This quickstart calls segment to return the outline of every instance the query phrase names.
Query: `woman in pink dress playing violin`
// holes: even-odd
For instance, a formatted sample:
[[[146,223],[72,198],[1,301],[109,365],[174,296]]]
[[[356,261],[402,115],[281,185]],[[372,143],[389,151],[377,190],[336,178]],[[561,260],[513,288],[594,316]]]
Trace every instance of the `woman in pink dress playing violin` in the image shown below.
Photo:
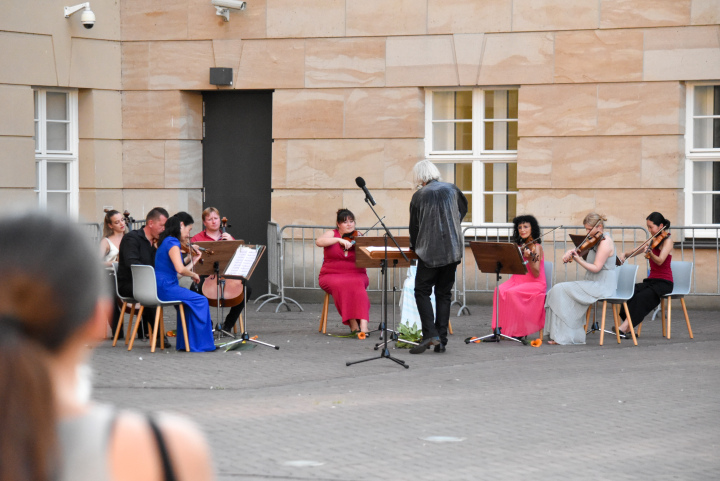
[[[367,292],[369,281],[366,270],[355,266],[355,253],[354,238],[359,234],[355,229],[355,218],[353,213],[347,209],[339,209],[337,213],[336,223],[338,228],[327,231],[317,238],[316,245],[324,248],[324,260],[319,276],[319,284],[321,288],[332,296],[337,309],[342,318],[342,323],[349,326],[352,332],[368,333],[368,323],[370,303]]]
[[[533,215],[524,215],[513,218],[514,229],[513,241],[517,243],[520,249],[527,268],[527,273],[523,275],[513,275],[505,282],[499,286],[500,320],[501,333],[508,336],[520,338],[543,329],[545,322],[545,312],[544,305],[545,301],[546,285],[543,250],[541,244],[539,223]],[[497,313],[496,295],[493,295],[493,307],[492,328],[495,329]]]

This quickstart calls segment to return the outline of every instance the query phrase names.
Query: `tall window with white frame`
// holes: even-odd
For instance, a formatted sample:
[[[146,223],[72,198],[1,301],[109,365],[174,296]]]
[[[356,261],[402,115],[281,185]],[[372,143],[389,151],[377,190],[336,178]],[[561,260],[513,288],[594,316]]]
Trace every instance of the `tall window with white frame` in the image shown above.
[[[39,207],[54,212],[66,214],[76,218],[78,210],[78,133],[77,119],[78,103],[77,91],[70,90],[43,89],[39,88],[34,90],[35,147],[36,172],[36,183],[35,190],[37,194]]]
[[[446,90],[426,90],[426,157],[437,165],[445,181],[454,182],[465,194],[469,201],[469,211],[463,222],[475,225],[488,225],[507,226],[516,215],[517,183],[518,89],[474,89]]]

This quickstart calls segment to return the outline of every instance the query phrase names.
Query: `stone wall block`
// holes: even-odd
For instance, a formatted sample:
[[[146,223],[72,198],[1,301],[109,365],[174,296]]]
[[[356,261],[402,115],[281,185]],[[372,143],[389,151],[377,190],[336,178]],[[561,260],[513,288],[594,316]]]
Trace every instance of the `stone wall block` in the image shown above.
[[[512,8],[512,0],[485,0],[481,2],[469,2],[465,0],[428,0],[428,18],[427,22],[428,28],[428,34],[453,34],[499,32],[511,32]]]
[[[512,7],[512,31],[563,30],[570,30],[593,29],[598,27],[599,11],[599,2],[595,0],[513,0]]]
[[[31,86],[26,86],[0,85],[0,104],[3,113],[0,116],[0,136],[25,136],[29,137],[34,136],[34,95]]]
[[[541,225],[579,225],[587,213],[594,211],[596,206],[595,192],[589,189],[538,189],[528,188],[520,191],[518,195],[517,206],[517,211],[530,213],[536,217]]]
[[[305,86],[305,46],[303,40],[293,39],[275,39],[273,40],[248,40],[243,42],[242,54],[236,84],[236,88],[250,89],[255,88],[261,89],[274,88],[301,88]]]
[[[485,44],[478,82],[479,85],[528,84],[553,83],[553,33],[515,33],[513,34],[485,34]]]
[[[244,11],[230,10],[230,21],[226,22],[223,17],[217,15],[215,7],[207,0],[188,0],[188,19],[193,19],[188,24],[188,38],[193,40],[250,39],[266,37],[266,22],[267,0],[251,0]]]
[[[555,84],[557,85],[525,86],[519,90],[519,133],[520,137],[533,136],[553,136],[590,135],[595,133],[597,126],[597,86],[593,84]]]
[[[411,37],[387,37],[386,86],[453,86],[459,83],[453,48],[453,36],[415,36]]]
[[[119,189],[81,189],[79,192],[79,217],[81,222],[96,222],[102,226],[104,219],[104,208],[111,205],[113,209],[124,212],[123,201],[123,191]],[[145,213],[141,216],[144,220]],[[133,217],[137,218],[133,212]]]
[[[615,188],[634,188],[640,185],[642,168],[641,137],[567,137],[555,139],[552,147],[553,151],[552,166],[552,188],[567,189],[587,185],[592,178],[592,189]]]
[[[212,40],[212,46],[214,57],[214,67],[233,68],[233,87],[235,87],[240,68],[241,57],[242,53],[243,41],[238,39],[238,40]],[[217,88],[227,88],[218,86]]]
[[[81,88],[92,88],[118,90],[122,88],[121,66],[122,54],[120,42],[76,38],[72,38],[72,51],[70,65],[70,76],[69,85]]]
[[[424,90],[415,88],[388,88],[386,89],[353,89],[347,92],[345,104],[345,126],[344,137],[349,138],[424,138]]]
[[[556,140],[551,137],[536,137],[534,138],[520,138],[518,142],[517,179],[518,187],[522,193],[525,189],[552,188],[553,152],[553,144]]]
[[[407,226],[409,223],[409,207],[411,198],[414,191],[406,189],[398,190],[391,190],[372,190],[372,194],[377,203],[375,208],[380,216],[386,216],[383,222],[388,226]],[[366,196],[356,187],[353,189],[343,191],[343,199],[342,206],[347,208],[355,214],[356,220],[358,226],[370,226],[375,223],[377,219],[370,208],[364,200]],[[336,220],[333,214],[332,221]],[[329,209],[325,207],[325,213]]]
[[[643,71],[643,36],[640,30],[597,30],[591,31],[558,32],[555,36],[555,71],[554,76],[555,82],[564,83],[638,81],[642,79]]]
[[[346,39],[310,39],[305,42],[305,87],[310,88],[337,87],[381,87],[385,85],[385,38],[348,38]]]
[[[350,189],[355,186],[354,179],[359,176],[363,177],[369,185],[382,186],[383,181],[384,155],[384,142],[380,140],[334,139],[325,139],[321,140],[292,140],[288,142],[287,155],[287,187],[294,189],[320,189],[339,188]]]
[[[296,0],[267,0],[267,37],[271,38],[284,37],[300,38],[315,37],[340,37],[345,35],[345,21],[346,13],[345,0],[304,0],[300,3]]]
[[[157,0],[150,2],[146,0],[123,0],[120,4],[121,32],[122,41],[165,40],[188,39],[188,6],[189,0]]]
[[[168,140],[165,143],[164,155],[165,171],[165,187],[187,189],[194,188],[201,189],[203,186],[203,154],[201,141],[197,140]]]
[[[122,54],[121,71],[122,88],[125,90],[148,90],[151,75],[150,58],[150,42],[123,42],[121,49]]]
[[[335,220],[335,212],[344,206],[342,190],[306,190],[302,191],[279,189],[272,192],[272,211],[271,220],[281,226],[294,224],[305,225],[333,225]]]
[[[123,146],[121,140],[81,139],[79,143],[79,189],[119,189],[123,187]]]
[[[343,123],[345,95],[344,90],[311,90],[279,90],[274,93],[273,100],[273,139],[310,138],[341,138],[343,134]]]
[[[691,25],[705,25],[720,24],[720,3],[716,0],[692,0],[691,13]]]
[[[387,189],[413,189],[412,174],[412,169],[416,163],[424,158],[424,139],[384,139],[383,187]]]
[[[644,39],[644,80],[654,81],[661,80],[703,80],[720,78],[720,27],[716,26],[699,27],[659,28],[645,30]]]
[[[686,25],[690,22],[692,0],[603,0],[601,4],[600,17],[600,28],[629,28]]]
[[[162,207],[168,210],[171,215],[179,211],[184,211],[190,213],[199,225],[200,221],[202,208],[199,202],[202,196],[200,189],[155,189],[151,188],[135,189],[127,188],[123,190],[123,197],[124,207],[136,218],[144,218],[148,211],[155,207]]]
[[[4,187],[17,188],[35,188],[36,182],[36,173],[34,147],[34,140],[30,137],[0,136],[0,165],[7,166],[12,166],[12,168],[3,169],[3,173],[0,177],[0,188]]]
[[[81,90],[78,95],[78,131],[80,139],[122,139],[122,95],[120,91],[100,90]]]
[[[475,86],[478,78],[484,40],[484,34],[455,34],[453,37],[453,44],[455,56],[455,62],[457,69],[460,86]]]
[[[346,36],[418,35],[427,34],[428,11],[427,0],[366,0],[362,1],[346,1]]]
[[[58,85],[52,36],[46,35],[40,35],[9,32],[0,32],[0,77],[0,83],[9,84],[53,86]]]
[[[685,159],[685,144],[683,135],[667,136],[642,136],[642,179],[641,188],[656,189],[684,189]]]
[[[161,189],[165,187],[165,142],[161,140],[127,140],[122,142],[122,171],[123,187],[131,189],[151,189],[156,188]]]
[[[148,91],[144,92],[126,91],[122,93],[123,127],[123,139],[202,139],[202,97],[199,93],[172,91]]]
[[[211,41],[158,41],[146,43],[141,42],[139,46],[131,46],[124,51],[123,62],[124,85],[126,89],[170,90],[179,89],[208,89],[212,87],[209,83],[209,68],[215,66],[212,45]]]
[[[604,135],[684,134],[685,127],[685,87],[678,82],[643,82],[627,84],[622,83],[602,84],[598,85],[598,133]]]
[[[272,159],[271,164],[272,168],[271,181],[271,187],[274,189],[280,189],[287,188],[287,160],[288,140],[278,139],[274,139],[272,146]]]
[[[608,217],[608,225],[644,226],[646,218],[650,212],[655,211],[661,212],[670,219],[672,224],[679,225],[676,221],[677,217],[678,191],[665,189],[642,189],[633,188],[629,189],[615,189],[596,191],[596,212],[604,214]],[[616,241],[616,250],[622,245]]]

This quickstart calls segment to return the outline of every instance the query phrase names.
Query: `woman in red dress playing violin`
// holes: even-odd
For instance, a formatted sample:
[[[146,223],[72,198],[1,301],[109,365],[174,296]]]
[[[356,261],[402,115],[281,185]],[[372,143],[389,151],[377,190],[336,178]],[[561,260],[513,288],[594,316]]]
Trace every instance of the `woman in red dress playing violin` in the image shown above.
[[[319,276],[319,284],[321,288],[332,296],[343,323],[349,326],[352,332],[368,332],[368,323],[370,303],[367,292],[369,281],[366,270],[355,266],[355,252],[354,243],[351,239],[356,235],[354,214],[347,209],[339,209],[337,213],[336,223],[337,229],[326,231],[316,241],[316,246],[324,248],[324,260]]]
[[[633,325],[637,326],[660,303],[661,297],[672,292],[674,283],[671,268],[671,264],[673,244],[669,236],[670,221],[658,212],[653,212],[646,219],[647,229],[654,238],[645,248],[637,252],[621,253],[617,256],[622,262],[638,253],[644,253],[649,262],[650,268],[650,275],[641,283],[635,284],[634,295],[627,303]],[[629,323],[626,318],[625,310],[621,310],[621,317],[624,321],[619,328],[622,335],[630,336]]]

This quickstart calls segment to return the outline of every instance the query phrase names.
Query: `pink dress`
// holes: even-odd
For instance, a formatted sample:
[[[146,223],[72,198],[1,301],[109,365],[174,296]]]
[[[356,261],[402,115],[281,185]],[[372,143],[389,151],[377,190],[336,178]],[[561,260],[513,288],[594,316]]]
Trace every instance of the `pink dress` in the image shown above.
[[[349,324],[349,319],[360,319],[369,320],[369,314],[370,304],[367,292],[369,281],[366,270],[355,266],[355,246],[346,252],[339,243],[324,247],[324,261],[319,276],[319,286],[331,295],[344,324]],[[336,238],[342,237],[336,228],[333,232]]]
[[[525,275],[512,275],[509,280],[499,286],[500,318],[501,333],[513,337],[523,337],[538,331],[545,326],[545,311],[546,283],[544,263],[544,257],[539,264],[539,275],[536,279],[529,270]],[[492,328],[495,329],[496,317],[495,292],[493,298]]]

